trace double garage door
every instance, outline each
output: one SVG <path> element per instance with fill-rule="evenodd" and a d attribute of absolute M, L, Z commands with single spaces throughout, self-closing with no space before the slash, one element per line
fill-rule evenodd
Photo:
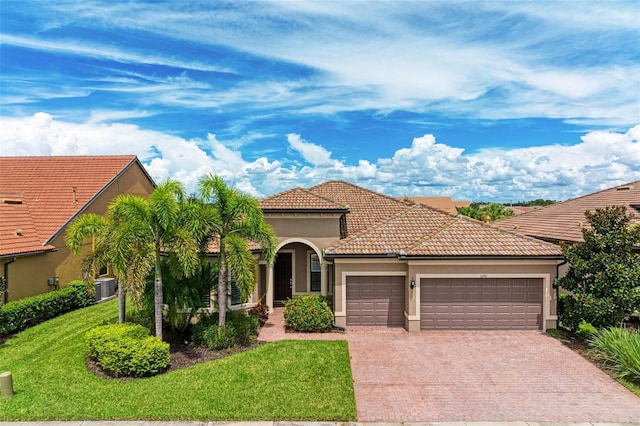
<path fill-rule="evenodd" d="M 540 329 L 542 313 L 542 279 L 512 278 L 422 278 L 420 285 L 420 316 L 422 329 Z"/>
<path fill-rule="evenodd" d="M 542 279 L 536 278 L 422 278 L 420 282 L 420 323 L 422 329 L 540 329 L 542 320 L 542 300 L 543 288 Z M 402 326 L 404 322 L 405 276 L 347 276 L 346 303 L 347 325 Z"/>

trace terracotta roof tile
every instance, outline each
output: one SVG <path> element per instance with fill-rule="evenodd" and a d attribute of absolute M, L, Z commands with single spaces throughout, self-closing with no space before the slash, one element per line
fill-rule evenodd
<path fill-rule="evenodd" d="M 626 184 L 621 185 L 594 193 L 541 208 L 515 216 L 510 217 L 494 222 L 495 226 L 511 231 L 538 238 L 555 241 L 567 241 L 572 242 L 583 241 L 581 228 L 589 226 L 584 215 L 585 211 L 594 211 L 598 208 L 617 205 L 625 206 L 628 212 L 634 216 L 633 222 L 640 222 L 640 180 Z"/>
<path fill-rule="evenodd" d="M 308 189 L 315 194 L 334 201 L 349 208 L 349 213 L 346 214 L 346 235 L 349 236 L 363 231 L 385 220 L 392 218 L 405 211 L 411 204 L 343 181 L 330 181 Z"/>
<path fill-rule="evenodd" d="M 387 255 L 392 254 L 421 257 L 464 256 L 548 256 L 559 257 L 562 253 L 557 246 L 513 233 L 507 232 L 468 218 L 453 216 L 421 205 L 405 208 L 405 211 L 393 218 L 382 222 L 361 233 L 342 240 L 329 247 L 326 252 L 330 255 Z"/>
<path fill-rule="evenodd" d="M 345 206 L 338 204 L 331 200 L 316 194 L 307 189 L 301 188 L 293 188 L 293 189 L 282 192 L 260 200 L 260 207 L 264 210 L 346 210 Z"/>
<path fill-rule="evenodd" d="M 0 212 L 0 223 L 4 224 L 10 222 L 12 227 L 19 226 L 25 233 L 24 238 L 17 239 L 13 236 L 5 234 L 0 235 L 0 244 L 3 254 L 19 253 L 25 250 L 26 232 L 32 244 L 36 233 L 41 250 L 57 232 L 57 231 L 86 206 L 86 204 L 131 163 L 137 160 L 133 155 L 121 156 L 62 156 L 0 157 L 0 193 L 19 193 L 22 197 L 21 207 L 8 207 L 4 205 Z"/>

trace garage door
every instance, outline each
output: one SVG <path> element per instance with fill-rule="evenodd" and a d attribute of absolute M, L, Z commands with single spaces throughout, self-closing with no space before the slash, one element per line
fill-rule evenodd
<path fill-rule="evenodd" d="M 404 285 L 405 277 L 401 276 L 348 276 L 346 286 L 346 301 L 347 325 L 403 326 L 404 322 Z"/>
<path fill-rule="evenodd" d="M 542 279 L 490 278 L 422 278 L 420 290 L 421 329 L 540 329 L 542 308 Z"/>

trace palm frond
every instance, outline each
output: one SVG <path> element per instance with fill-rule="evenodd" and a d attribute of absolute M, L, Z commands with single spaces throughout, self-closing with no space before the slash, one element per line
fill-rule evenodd
<path fill-rule="evenodd" d="M 73 254 L 79 254 L 82 248 L 84 239 L 90 237 L 96 237 L 105 232 L 107 228 L 107 221 L 105 217 L 95 214 L 84 214 L 75 218 L 66 228 L 65 242 L 67 246 Z"/>
<path fill-rule="evenodd" d="M 234 277 L 236 286 L 240 291 L 243 302 L 247 302 L 248 298 L 255 288 L 257 271 L 257 263 L 248 247 L 247 242 L 244 238 L 233 234 L 225 237 L 222 242 L 227 255 L 226 260 L 230 275 Z"/>

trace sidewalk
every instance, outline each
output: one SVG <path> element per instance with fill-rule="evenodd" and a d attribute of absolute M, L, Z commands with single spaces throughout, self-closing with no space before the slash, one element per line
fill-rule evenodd
<path fill-rule="evenodd" d="M 312 422 L 280 421 L 228 422 L 172 421 L 72 421 L 68 422 L 55 421 L 51 422 L 0 422 L 0 426 L 36 426 L 40 425 L 51 426 L 489 426 L 493 425 L 500 426 L 640 426 L 640 423 L 613 423 L 581 422 L 577 423 L 565 422 L 397 422 L 393 423 L 379 422 L 374 423 L 360 422 Z"/>

